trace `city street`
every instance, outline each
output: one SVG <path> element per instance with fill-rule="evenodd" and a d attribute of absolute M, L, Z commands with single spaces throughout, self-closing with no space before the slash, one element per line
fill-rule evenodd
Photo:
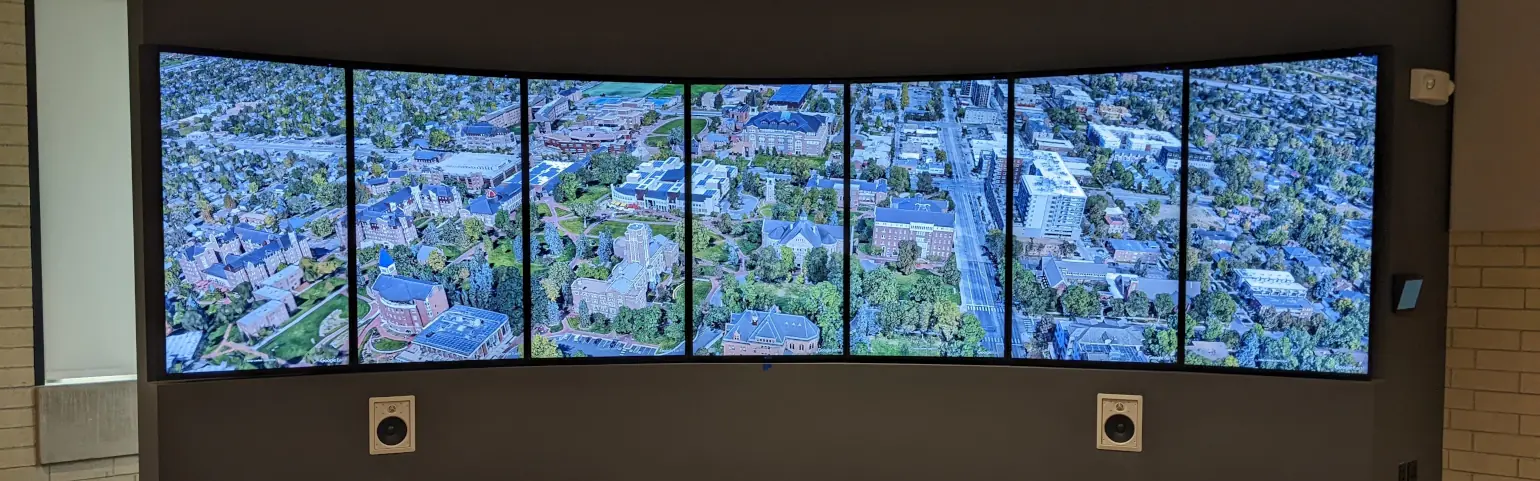
<path fill-rule="evenodd" d="M 927 123 L 939 129 L 943 147 L 952 163 L 954 178 L 937 180 L 937 185 L 950 194 L 956 210 L 956 234 L 954 238 L 954 251 L 962 275 L 959 287 L 962 299 L 962 307 L 977 317 L 986 333 L 984 343 L 986 350 L 995 355 L 1004 355 L 1004 301 L 1001 289 L 996 283 L 998 266 L 990 260 L 985 250 L 987 233 L 993 226 L 998 214 L 991 212 L 984 192 L 987 179 L 981 174 L 973 173 L 973 156 L 963 137 L 963 130 L 956 120 L 955 100 L 949 90 L 944 90 L 943 104 L 945 110 L 942 121 Z"/>

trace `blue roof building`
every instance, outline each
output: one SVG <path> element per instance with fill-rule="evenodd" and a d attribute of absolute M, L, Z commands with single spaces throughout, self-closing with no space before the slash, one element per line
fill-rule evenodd
<path fill-rule="evenodd" d="M 892 202 L 892 208 L 900 210 L 930 212 L 947 212 L 949 209 L 949 204 L 946 200 L 928 199 L 910 197 L 897 199 Z"/>
<path fill-rule="evenodd" d="M 483 121 L 471 123 L 465 126 L 462 130 L 463 134 L 469 136 L 494 136 L 508 133 L 508 130 L 491 124 L 491 123 Z"/>
<path fill-rule="evenodd" d="M 447 152 L 435 150 L 419 150 L 414 153 L 413 158 L 415 161 L 424 162 L 438 162 L 443 160 L 447 156 Z"/>
<path fill-rule="evenodd" d="M 905 224 L 926 224 L 939 227 L 955 227 L 955 215 L 950 213 L 913 210 L 907 210 L 892 208 L 877 208 L 875 214 L 876 222 L 880 223 Z"/>
<path fill-rule="evenodd" d="M 784 106 L 790 108 L 794 108 L 799 107 L 806 98 L 811 89 L 810 85 L 781 85 L 771 97 L 768 101 L 769 104 Z"/>
<path fill-rule="evenodd" d="M 411 304 L 429 299 L 437 290 L 441 292 L 442 288 L 439 284 L 395 275 L 381 275 L 371 288 L 381 299 L 400 304 Z M 382 260 L 386 258 L 383 254 Z"/>
<path fill-rule="evenodd" d="M 422 349 L 422 357 L 429 360 L 444 360 L 449 361 L 498 358 L 506 346 L 506 342 L 513 337 L 508 315 L 492 311 L 461 305 L 450 308 L 431 321 L 412 342 Z M 519 353 L 511 353 L 510 357 L 518 357 Z"/>
<path fill-rule="evenodd" d="M 783 111 L 779 112 L 761 112 L 748 120 L 745 126 L 768 130 L 787 130 L 802 133 L 817 133 L 825 120 L 821 117 L 797 112 Z"/>

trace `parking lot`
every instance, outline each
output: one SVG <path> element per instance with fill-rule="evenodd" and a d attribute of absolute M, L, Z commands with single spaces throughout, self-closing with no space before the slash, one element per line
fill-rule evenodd
<path fill-rule="evenodd" d="M 657 355 L 657 351 L 655 347 L 633 344 L 621 341 L 568 333 L 560 335 L 553 338 L 565 356 L 570 356 L 579 352 L 592 357 L 650 356 Z"/>

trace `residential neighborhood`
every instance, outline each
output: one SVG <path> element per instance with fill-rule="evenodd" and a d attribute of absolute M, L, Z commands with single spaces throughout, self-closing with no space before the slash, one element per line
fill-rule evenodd
<path fill-rule="evenodd" d="M 844 224 L 843 85 L 767 84 L 695 85 L 689 95 L 696 129 L 692 133 L 695 163 L 692 172 L 694 273 L 695 353 L 701 355 L 838 355 L 844 351 L 843 277 L 846 247 Z"/>
<path fill-rule="evenodd" d="M 1329 59 L 1192 71 L 1191 146 L 1204 155 L 1191 157 L 1188 278 L 1201 285 L 1187 319 L 1188 364 L 1362 374 L 1367 373 L 1375 177 L 1375 145 L 1378 66 L 1372 56 Z"/>
<path fill-rule="evenodd" d="M 716 212 L 725 204 L 726 191 L 738 173 L 734 168 L 701 161 L 689 170 L 684 161 L 685 137 L 704 128 L 706 121 L 698 120 L 684 126 L 683 85 L 672 84 L 576 81 L 532 79 L 530 84 L 530 193 L 534 207 L 531 244 L 533 269 L 533 356 L 539 358 L 685 355 L 684 207 L 688 200 L 698 212 Z M 684 183 L 694 181 L 695 197 L 685 200 Z"/>
<path fill-rule="evenodd" d="M 369 308 L 358 316 L 359 359 L 365 363 L 457 361 L 520 358 L 523 352 L 522 202 L 519 79 L 368 70 L 358 70 L 354 74 L 356 194 L 352 207 L 356 215 L 360 298 Z"/>
<path fill-rule="evenodd" d="M 1180 250 L 1182 74 L 1175 71 L 1126 73 L 1018 79 L 1013 86 L 1016 124 L 1014 198 L 1013 357 L 1078 361 L 1177 363 L 1177 315 L 1183 292 L 1176 259 Z M 1196 283 L 1189 282 L 1188 299 L 1197 294 Z"/>
<path fill-rule="evenodd" d="M 852 84 L 852 190 L 862 194 L 852 206 L 854 260 L 851 274 L 851 350 L 854 355 L 998 357 L 1004 356 L 1005 299 L 999 278 L 1007 211 L 1005 201 L 1008 82 L 995 80 Z"/>
<path fill-rule="evenodd" d="M 346 207 L 344 76 L 343 69 L 168 53 L 161 56 L 161 171 L 165 289 L 165 361 L 168 374 L 345 364 L 348 357 L 348 317 Z M 360 315 L 370 308 L 359 304 Z"/>

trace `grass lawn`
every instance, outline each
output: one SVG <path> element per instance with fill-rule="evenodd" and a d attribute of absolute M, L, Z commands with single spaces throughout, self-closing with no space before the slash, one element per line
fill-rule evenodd
<path fill-rule="evenodd" d="M 697 254 L 697 258 L 711 260 L 717 262 L 725 262 L 726 252 L 724 244 L 719 243 L 709 247 L 703 251 Z"/>
<path fill-rule="evenodd" d="M 661 134 L 654 137 L 662 137 L 666 140 L 667 132 L 671 129 L 683 127 L 683 118 L 678 118 L 664 123 L 664 124 L 654 131 Z M 701 119 L 691 119 L 691 136 L 696 135 L 707 126 L 707 120 Z"/>
<path fill-rule="evenodd" d="M 421 230 L 426 228 L 431 221 L 431 217 L 423 216 L 418 218 L 414 220 L 414 224 L 417 229 Z"/>
<path fill-rule="evenodd" d="M 550 216 L 551 214 L 550 208 L 544 203 L 540 203 L 536 205 L 536 218 L 542 218 Z"/>
<path fill-rule="evenodd" d="M 662 98 L 677 97 L 681 95 L 683 91 L 683 86 L 679 84 L 665 84 L 653 91 L 649 96 L 656 98 Z"/>
<path fill-rule="evenodd" d="M 447 245 L 438 246 L 444 255 L 446 260 L 451 262 L 464 253 L 464 249 L 456 245 L 446 244 Z"/>
<path fill-rule="evenodd" d="M 705 93 L 715 93 L 724 88 L 724 84 L 698 84 L 692 86 L 692 96 L 698 96 Z"/>
<path fill-rule="evenodd" d="M 302 311 L 306 309 L 344 285 L 347 281 L 340 277 L 332 277 L 313 284 L 310 288 L 303 292 L 297 297 L 300 302 L 298 308 Z"/>
<path fill-rule="evenodd" d="M 507 241 L 501 241 L 488 256 L 488 264 L 494 267 L 504 266 L 511 267 L 518 267 L 522 264 L 517 260 L 518 258 L 514 251 L 516 249 L 522 249 L 522 246 L 516 246 Z"/>
<path fill-rule="evenodd" d="M 590 202 L 597 203 L 601 199 L 609 195 L 611 191 L 607 188 L 602 186 L 593 186 L 587 188 L 587 190 L 576 200 L 584 202 Z"/>
<path fill-rule="evenodd" d="M 647 95 L 664 86 L 663 84 L 650 83 L 603 82 L 584 91 L 584 96 L 603 96 L 636 97 Z"/>
<path fill-rule="evenodd" d="M 601 232 L 609 232 L 612 238 L 619 238 L 623 236 L 626 228 L 632 222 L 628 220 L 623 219 L 619 220 L 608 220 L 598 225 L 596 229 L 592 234 L 597 235 Z M 675 227 L 673 224 L 649 224 L 654 235 L 662 235 L 671 239 L 674 237 Z"/>
<path fill-rule="evenodd" d="M 693 281 L 693 293 L 696 294 L 692 304 L 698 312 L 709 297 L 711 289 L 711 285 L 710 281 L 697 279 Z"/>
<path fill-rule="evenodd" d="M 570 232 L 578 234 L 582 234 L 584 229 L 582 221 L 578 219 L 566 219 L 559 222 L 560 226 Z"/>
<path fill-rule="evenodd" d="M 373 343 L 373 349 L 380 351 L 386 351 L 386 352 L 399 350 L 407 346 L 407 342 L 391 339 L 381 337 L 376 339 Z"/>
<path fill-rule="evenodd" d="M 341 311 L 341 315 L 346 316 L 346 307 L 347 297 L 339 295 L 330 299 L 297 321 L 276 338 L 264 346 L 261 350 L 266 353 L 282 359 L 293 359 L 302 357 L 309 353 L 320 341 L 319 329 L 322 321 L 326 316 L 335 311 Z M 367 307 L 361 306 L 360 316 Z"/>
<path fill-rule="evenodd" d="M 869 349 L 863 346 L 852 346 L 853 354 L 862 355 L 885 356 L 934 356 L 939 354 L 941 345 L 940 341 L 921 337 L 897 337 L 875 336 L 871 338 Z"/>

